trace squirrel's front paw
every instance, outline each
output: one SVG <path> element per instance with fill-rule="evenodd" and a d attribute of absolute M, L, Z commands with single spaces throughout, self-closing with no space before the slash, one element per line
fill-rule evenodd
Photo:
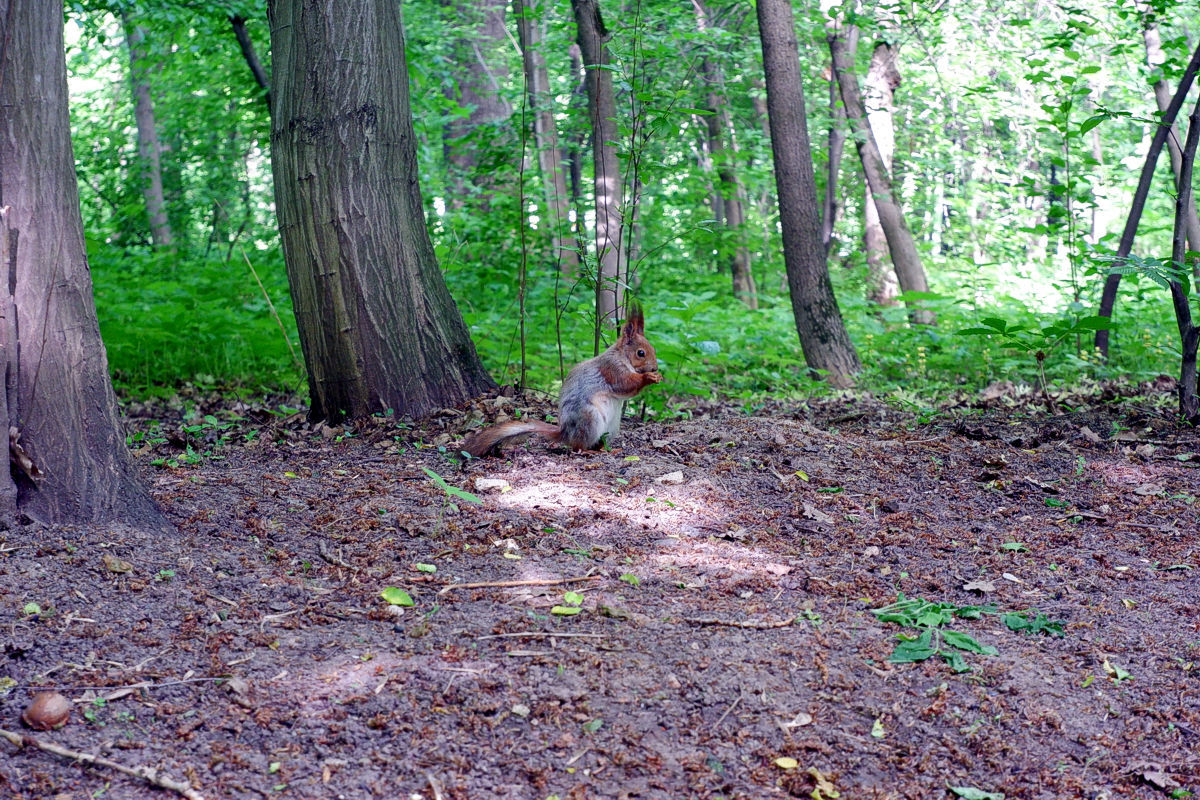
<path fill-rule="evenodd" d="M 647 382 L 652 383 L 658 383 L 662 381 L 663 377 L 660 372 L 651 372 L 645 374 L 645 378 Z"/>

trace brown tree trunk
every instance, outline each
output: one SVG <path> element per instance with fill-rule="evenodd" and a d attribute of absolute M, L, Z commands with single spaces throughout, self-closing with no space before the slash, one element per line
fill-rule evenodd
<path fill-rule="evenodd" d="M 711 112 L 706 118 L 710 154 L 716 171 L 718 182 L 717 189 L 721 195 L 725 226 L 735 239 L 733 251 L 728 258 L 734 296 L 751 309 L 758 309 L 757 290 L 753 276 L 749 249 L 745 242 L 745 209 L 747 194 L 737 167 L 739 151 L 732 117 L 730 113 L 723 69 L 713 57 L 704 57 L 701 62 L 701 74 L 705 82 L 707 91 L 706 101 Z M 693 0 L 699 31 L 704 32 L 708 27 L 708 12 L 701 0 Z"/>
<path fill-rule="evenodd" d="M 884 171 L 891 173 L 895 142 L 892 106 L 895 89 L 900 85 L 901 77 L 895 63 L 896 52 L 887 42 L 877 42 L 873 51 L 865 84 L 865 101 L 868 124 L 877 144 Z M 895 306 L 899 286 L 889 253 L 887 242 L 873 193 L 868 186 L 865 193 L 864 206 L 864 248 L 868 271 L 868 299 L 880 305 Z"/>
<path fill-rule="evenodd" d="M 900 286 L 906 292 L 928 292 L 928 286 L 922 264 L 914 243 L 892 191 L 891 182 L 876 141 L 868 124 L 853 64 L 849 60 L 845 42 L 840 34 L 833 32 L 827 38 L 832 58 L 833 71 L 839 85 L 849 124 L 855 134 L 857 147 L 869 189 L 876 205 Z M 935 324 L 934 313 L 920 307 L 919 301 L 910 303 L 910 318 L 918 324 Z"/>
<path fill-rule="evenodd" d="M 1160 67 L 1166 60 L 1161 48 L 1161 41 L 1156 18 L 1153 11 L 1147 10 L 1144 19 L 1144 40 L 1148 65 L 1153 69 Z M 1200 222 L 1193 195 L 1189 201 L 1184 220 L 1186 240 L 1191 251 L 1200 252 Z M 1178 125 L 1173 123 L 1167 141 L 1168 153 L 1177 188 L 1180 180 L 1182 158 Z M 1157 106 L 1160 112 L 1166 112 L 1171 100 L 1171 92 L 1160 71 L 1153 85 Z M 1192 267 L 1194 273 L 1200 278 L 1200 264 L 1193 260 Z"/>
<path fill-rule="evenodd" d="M 542 51 L 544 21 L 538 17 L 531 0 L 512 0 L 522 53 L 528 99 L 533 116 L 533 127 L 539 167 L 542 177 L 547 212 L 545 216 L 551 229 L 551 240 L 554 256 L 564 277 L 572 277 L 579 268 L 579 245 L 571 228 L 570 215 L 570 199 L 567 191 L 554 113 L 554 104 L 545 56 Z"/>
<path fill-rule="evenodd" d="M 510 117 L 511 109 L 501 93 L 501 87 L 508 77 L 507 52 L 509 41 L 505 26 L 506 0 L 450 0 L 448 10 L 458 22 L 460 32 L 450 46 L 453 54 L 451 65 L 455 72 L 456 86 L 448 91 L 450 98 L 469 111 L 466 117 L 454 115 L 445 128 L 445 148 L 455 194 L 450 200 L 456 208 L 469 204 L 486 211 L 498 186 L 491 174 L 480 170 L 479 153 L 494 141 L 500 130 L 498 124 Z M 477 135 L 484 128 L 484 135 Z"/>
<path fill-rule="evenodd" d="M 464 402 L 495 386 L 483 368 L 439 270 L 424 221 L 409 100 L 403 33 L 397 4 L 391 0 L 349 0 L 327 5 L 301 0 L 272 0 L 268 7 L 271 22 L 275 105 L 272 116 L 272 158 L 277 212 L 295 312 L 308 371 L 312 419 L 361 418 L 384 410 L 415 417 Z"/>
<path fill-rule="evenodd" d="M 1182 107 L 1196 75 L 1200 70 L 1200 46 L 1196 47 L 1180 79 L 1180 83 L 1167 109 L 1162 115 L 1144 161 L 1143 166 L 1115 257 L 1119 263 L 1129 256 L 1148 194 L 1157 162 L 1178 113 Z M 1121 277 L 1119 272 L 1110 272 L 1105 281 L 1097 314 L 1104 317 L 1111 317 Z M 1109 330 L 1097 330 L 1094 345 L 1105 359 L 1109 355 Z"/>
<path fill-rule="evenodd" d="M 229 19 L 239 45 L 240 50 L 257 84 L 263 91 L 263 96 L 269 110 L 271 106 L 271 98 L 270 83 L 266 71 L 258 57 L 245 23 L 245 18 L 233 14 Z"/>
<path fill-rule="evenodd" d="M 829 75 L 829 92 L 830 124 L 828 136 L 827 159 L 827 176 L 822 214 L 822 227 L 821 236 L 827 259 L 832 248 L 833 234 L 840 206 L 837 200 L 840 169 L 846 137 L 845 122 L 845 112 L 840 96 L 840 90 L 831 69 Z M 848 33 L 847 47 L 852 61 L 857 49 L 858 31 L 857 27 L 852 27 Z"/>
<path fill-rule="evenodd" d="M 811 369 L 825 371 L 832 386 L 850 386 L 862 366 L 847 333 L 832 288 L 820 237 L 819 208 L 808 135 L 793 13 L 789 0 L 758 0 L 757 10 L 766 82 L 768 113 L 783 241 L 784 256 L 794 316 L 806 362 Z"/>
<path fill-rule="evenodd" d="M 1197 394 L 1197 351 L 1200 344 L 1200 332 L 1193 322 L 1190 305 L 1190 292 L 1184 288 L 1185 275 L 1170 281 L 1169 286 L 1181 340 L 1181 367 L 1178 393 L 1180 415 L 1194 425 L 1200 422 L 1200 398 Z M 1184 264 L 1186 217 L 1194 213 L 1192 180 L 1197 149 L 1200 144 L 1200 101 L 1198 101 L 1191 116 L 1187 138 L 1181 153 L 1179 180 L 1179 191 L 1177 195 L 1172 246 L 1172 263 Z"/>
<path fill-rule="evenodd" d="M 596 304 L 598 320 L 603 324 L 616 324 L 618 309 L 622 307 L 627 281 L 627 256 L 623 233 L 621 206 L 621 179 L 616 144 L 618 135 L 614 94 L 606 44 L 610 35 L 603 22 L 597 0 L 571 0 L 577 25 L 577 38 L 586 72 L 586 85 L 591 126 L 594 169 L 593 181 L 595 200 L 595 240 L 599 267 L 596 284 Z M 599 348 L 599 325 L 595 347 Z"/>
<path fill-rule="evenodd" d="M 9 432 L 11 468 L 0 473 L 0 508 L 8 515 L 18 512 L 46 524 L 121 521 L 159 528 L 167 526 L 136 476 L 125 441 L 98 326 L 85 250 L 68 115 L 62 0 L 0 0 L 0 76 L 0 251 L 5 291 L 0 294 L 0 365 L 4 372 L 0 425 Z"/>
<path fill-rule="evenodd" d="M 128 11 L 123 11 L 121 15 L 129 53 L 131 81 L 135 110 L 142 192 L 149 220 L 152 241 L 156 247 L 172 247 L 174 240 L 167 214 L 164 196 L 161 153 L 162 149 L 158 134 L 152 96 L 148 76 L 152 68 L 143 46 L 146 31 L 133 21 Z"/>

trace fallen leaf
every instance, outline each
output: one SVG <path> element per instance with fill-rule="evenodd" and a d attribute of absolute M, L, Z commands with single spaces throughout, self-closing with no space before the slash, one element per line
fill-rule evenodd
<path fill-rule="evenodd" d="M 803 503 L 803 516 L 808 519 L 825 524 L 832 524 L 834 520 L 832 517 L 808 503 Z"/>
<path fill-rule="evenodd" d="M 838 798 L 840 795 L 834 784 L 815 767 L 810 767 L 806 772 L 813 777 L 815 785 L 813 794 L 813 798 L 820 797 Z"/>
<path fill-rule="evenodd" d="M 973 787 L 956 787 L 950 786 L 950 790 L 958 796 L 967 800 L 1005 800 L 1005 794 L 1001 792 L 989 792 Z"/>
<path fill-rule="evenodd" d="M 482 492 L 497 491 L 503 493 L 511 490 L 511 484 L 505 479 L 475 478 L 474 485 L 476 490 Z"/>
<path fill-rule="evenodd" d="M 883 739 L 887 734 L 881 719 L 876 719 L 873 724 L 871 731 L 871 736 L 878 739 Z"/>
<path fill-rule="evenodd" d="M 1153 787 L 1163 791 L 1176 788 L 1180 786 L 1165 770 L 1161 763 L 1139 763 L 1125 771 L 1137 775 Z"/>
<path fill-rule="evenodd" d="M 118 558 L 110 554 L 106 553 L 101 556 L 105 567 L 108 571 L 115 573 L 128 573 L 133 571 L 133 565 L 129 562 Z"/>
<path fill-rule="evenodd" d="M 396 587 L 389 586 L 380 591 L 380 596 L 386 602 L 391 605 L 410 607 L 415 605 L 411 596 L 405 591 Z"/>
<path fill-rule="evenodd" d="M 1134 489 L 1134 493 L 1140 496 L 1156 496 L 1164 493 L 1165 489 L 1161 484 L 1150 482 L 1141 485 Z"/>
<path fill-rule="evenodd" d="M 813 723 L 813 716 L 805 712 L 800 712 L 790 722 L 784 723 L 783 727 L 790 728 L 804 727 Z"/>
<path fill-rule="evenodd" d="M 666 485 L 678 485 L 684 483 L 684 476 L 682 471 L 675 471 L 673 472 L 667 473 L 655 479 L 655 484 Z"/>
<path fill-rule="evenodd" d="M 1134 677 L 1130 673 L 1120 667 L 1113 664 L 1106 657 L 1102 664 L 1104 671 L 1117 683 Z"/>
<path fill-rule="evenodd" d="M 774 760 L 774 764 L 784 770 L 792 770 L 798 768 L 799 765 L 796 759 L 789 757 L 779 757 Z"/>
<path fill-rule="evenodd" d="M 1102 442 L 1102 438 L 1095 432 L 1086 426 L 1085 426 L 1080 429 L 1080 434 L 1088 441 L 1094 444 L 1099 444 Z"/>
<path fill-rule="evenodd" d="M 1006 580 L 1019 584 L 1025 583 L 1021 579 L 1010 573 L 1005 572 L 1001 576 Z"/>

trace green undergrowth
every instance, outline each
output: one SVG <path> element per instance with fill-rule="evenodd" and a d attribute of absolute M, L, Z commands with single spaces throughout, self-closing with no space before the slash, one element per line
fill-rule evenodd
<path fill-rule="evenodd" d="M 1106 364 L 1093 349 L 1090 332 L 1059 341 L 1042 330 L 1076 324 L 1070 316 L 1038 313 L 1016 299 L 1004 298 L 987 307 L 976 307 L 962 297 L 932 293 L 922 302 L 938 314 L 937 326 L 911 325 L 904 307 L 877 308 L 847 291 L 838 292 L 843 314 L 864 367 L 857 387 L 902 405 L 931 406 L 958 392 L 975 392 L 999 380 L 1035 386 L 1038 381 L 1037 349 L 1023 350 L 1004 337 L 962 333 L 992 318 L 1025 328 L 1029 341 L 1048 345 L 1044 367 L 1051 390 L 1102 380 L 1140 381 L 1179 371 L 1177 335 L 1166 294 L 1132 287 L 1119 305 L 1112 327 L 1112 360 Z M 718 400 L 752 406 L 768 400 L 797 400 L 831 393 L 827 384 L 813 379 L 806 369 L 787 298 L 763 297 L 760 309 L 751 312 L 729 297 L 725 275 L 695 275 L 687 289 L 669 285 L 648 285 L 638 294 L 646 308 L 648 336 L 656 348 L 665 383 L 645 394 L 647 405 L 660 412 L 701 401 Z M 560 384 L 559 352 L 554 334 L 560 330 L 565 366 L 592 355 L 592 319 L 587 305 L 590 287 L 575 288 L 570 306 L 555 320 L 552 276 L 532 285 L 527 299 L 526 346 L 528 385 L 553 395 Z M 477 347 L 492 374 L 502 384 L 518 380 L 520 357 L 515 296 L 510 304 L 464 310 Z M 486 289 L 502 295 L 508 289 L 497 282 Z M 568 295 L 566 284 L 560 283 L 560 300 Z"/>
<path fill-rule="evenodd" d="M 172 255 L 122 251 L 94 241 L 88 244 L 100 327 L 116 389 L 125 397 L 135 399 L 173 394 L 183 384 L 254 392 L 294 391 L 303 381 L 268 301 L 268 296 L 298 354 L 299 348 L 282 259 L 278 251 L 256 252 L 249 255 L 263 284 L 262 289 L 239 252 L 228 262 L 217 259 L 181 259 Z"/>
<path fill-rule="evenodd" d="M 117 390 L 128 399 L 169 395 L 182 385 L 262 393 L 303 391 L 303 376 L 280 329 L 281 322 L 298 356 L 299 348 L 280 251 L 255 251 L 251 257 L 263 288 L 238 252 L 229 262 L 122 251 L 100 243 L 88 243 L 101 328 Z M 759 310 L 750 311 L 729 297 L 727 276 L 708 273 L 672 280 L 669 274 L 654 281 L 648 276 L 636 292 L 646 308 L 648 336 L 656 346 L 665 382 L 640 398 L 655 415 L 673 414 L 700 403 L 725 402 L 751 409 L 766 401 L 796 401 L 832 393 L 827 384 L 814 378 L 805 367 L 788 298 L 764 291 Z M 1024 328 L 1035 343 L 1046 326 L 1071 322 L 1070 317 L 1037 313 L 1016 299 L 1002 297 L 983 308 L 954 293 L 931 294 L 922 301 L 938 315 L 937 327 L 911 325 L 904 307 L 870 307 L 849 277 L 839 276 L 842 313 L 864 366 L 858 388 L 910 408 L 930 408 L 956 392 L 974 392 L 996 381 L 1035 385 L 1039 373 L 1034 355 L 999 336 L 962 334 L 989 319 Z M 1106 379 L 1136 381 L 1178 372 L 1177 336 L 1166 294 L 1137 277 L 1126 280 L 1113 324 L 1113 361 L 1105 365 L 1092 350 L 1090 336 L 1067 337 L 1048 352 L 1043 366 L 1051 389 Z M 555 397 L 566 369 L 593 354 L 591 286 L 532 269 L 526 307 L 527 386 Z M 446 275 L 484 364 L 500 384 L 517 382 L 520 370 L 519 316 L 512 271 L 461 264 L 443 253 Z M 602 349 L 614 334 L 606 330 Z"/>

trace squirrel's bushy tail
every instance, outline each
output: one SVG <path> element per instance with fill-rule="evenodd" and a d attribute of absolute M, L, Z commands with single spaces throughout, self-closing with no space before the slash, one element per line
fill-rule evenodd
<path fill-rule="evenodd" d="M 536 420 L 527 420 L 523 421 L 511 421 L 492 426 L 476 432 L 468 437 L 462 448 L 474 457 L 479 458 L 496 448 L 532 434 L 542 435 L 551 441 L 557 441 L 561 433 L 559 426 Z"/>

